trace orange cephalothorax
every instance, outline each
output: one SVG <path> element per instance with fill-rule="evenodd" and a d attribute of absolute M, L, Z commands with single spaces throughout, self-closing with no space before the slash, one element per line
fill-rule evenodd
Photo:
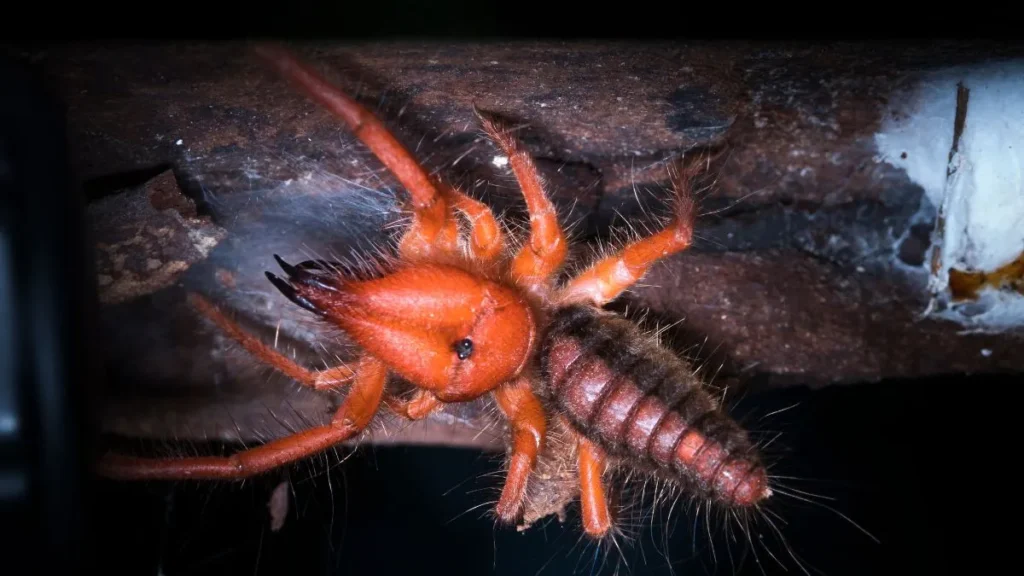
<path fill-rule="evenodd" d="M 291 300 L 341 327 L 358 345 L 419 387 L 429 390 L 442 402 L 460 402 L 476 398 L 518 375 L 532 352 L 536 330 L 531 309 L 522 295 L 510 288 L 474 275 L 458 268 L 439 264 L 407 265 L 379 278 L 356 279 L 290 265 L 277 258 L 288 277 L 287 281 L 268 273 L 268 277 Z"/>

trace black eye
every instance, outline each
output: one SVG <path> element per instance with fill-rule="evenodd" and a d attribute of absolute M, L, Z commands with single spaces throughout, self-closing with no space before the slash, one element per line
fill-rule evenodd
<path fill-rule="evenodd" d="M 473 342 L 469 339 L 462 339 L 454 344 L 454 350 L 460 360 L 465 360 L 473 353 Z"/>

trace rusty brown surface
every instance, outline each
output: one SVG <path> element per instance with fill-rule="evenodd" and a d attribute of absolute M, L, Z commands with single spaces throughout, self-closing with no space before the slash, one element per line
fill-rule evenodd
<path fill-rule="evenodd" d="M 123 302 L 147 295 L 172 285 L 192 264 L 203 259 L 227 235 L 224 230 L 211 222 L 208 217 L 199 217 L 193 202 L 181 192 L 171 171 L 166 171 L 143 186 L 92 202 L 87 210 L 95 247 L 99 302 L 106 305 Z"/>
<path fill-rule="evenodd" d="M 671 151 L 727 134 L 735 149 L 728 169 L 720 181 L 723 195 L 734 195 L 770 187 L 756 199 L 759 204 L 785 200 L 836 203 L 878 194 L 877 182 L 889 168 L 874 165 L 869 142 L 890 92 L 928 69 L 1020 53 L 1012 46 L 943 44 L 879 46 L 835 43 L 824 46 L 774 45 L 767 47 L 744 43 L 680 44 L 561 43 L 455 44 L 397 43 L 307 44 L 302 53 L 383 115 L 409 144 L 429 139 L 430 165 L 443 166 L 465 153 L 478 134 L 471 109 L 473 104 L 522 119 L 532 127 L 524 137 L 532 154 L 561 163 L 586 163 L 603 175 L 606 192 L 628 188 L 636 171 Z M 271 75 L 238 44 L 211 45 L 77 46 L 37 54 L 37 61 L 51 74 L 68 104 L 83 178 L 98 177 L 170 163 L 186 174 L 214 156 L 292 152 L 331 155 L 340 147 L 338 123 Z"/>
<path fill-rule="evenodd" d="M 919 46 L 828 45 L 527 43 L 491 44 L 386 43 L 303 46 L 302 53 L 380 114 L 426 165 L 514 217 L 523 215 L 509 172 L 494 165 L 495 148 L 481 138 L 472 111 L 473 104 L 523 121 L 519 137 L 536 157 L 567 223 L 583 242 L 606 239 L 619 214 L 639 224 L 664 201 L 664 159 L 684 148 L 724 140 L 729 154 L 711 170 L 714 187 L 702 195 L 697 246 L 655 268 L 629 300 L 662 323 L 683 322 L 666 334 L 702 353 L 721 380 L 768 385 L 820 385 L 962 372 L 1019 371 L 1024 363 L 1012 336 L 962 335 L 957 325 L 916 318 L 925 305 L 921 281 L 929 226 L 917 221 L 922 193 L 900 172 L 876 159 L 872 138 L 893 90 L 911 83 L 921 71 L 998 56 L 1013 48 L 932 43 Z M 226 236 L 204 258 L 181 258 L 190 265 L 146 288 L 106 302 L 102 319 L 115 384 L 108 427 L 129 436 L 261 440 L 328 417 L 338 397 L 313 394 L 257 365 L 197 318 L 183 301 L 186 290 L 200 291 L 238 316 L 258 334 L 316 366 L 348 351 L 343 336 L 326 332 L 272 289 L 262 273 L 277 270 L 271 254 L 294 260 L 323 255 L 348 255 L 381 242 L 394 216 L 394 182 L 336 120 L 296 93 L 237 45 L 67 47 L 33 55 L 67 101 L 76 165 L 92 197 L 113 193 L 136 170 L 140 183 L 171 168 L 177 184 Z M 484 403 L 461 407 L 414 426 L 383 420 L 373 441 L 460 443 L 501 448 L 501 427 Z M 100 228 L 129 217 L 145 226 L 188 208 L 171 193 L 152 196 L 165 211 L 137 212 L 107 196 L 92 217 Z M 160 262 L 173 262 L 173 247 L 161 246 Z M 457 423 L 465 430 L 446 437 Z"/>
<path fill-rule="evenodd" d="M 740 379 L 745 375 L 759 376 L 763 386 L 845 384 L 978 372 L 1011 372 L 1020 370 L 1019 339 L 996 334 L 959 334 L 955 327 L 940 321 L 918 318 L 923 309 L 920 296 L 897 282 L 871 271 L 837 274 L 834 266 L 795 250 L 770 250 L 757 253 L 683 254 L 651 273 L 646 282 L 653 286 L 638 291 L 638 301 L 653 313 L 667 319 L 685 319 L 677 326 L 677 349 L 703 345 L 716 369 L 721 363 L 720 377 Z"/>

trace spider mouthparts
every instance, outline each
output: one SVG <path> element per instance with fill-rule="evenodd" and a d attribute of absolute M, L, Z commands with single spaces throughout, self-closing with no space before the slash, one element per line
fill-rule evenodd
<path fill-rule="evenodd" d="M 279 255 L 275 254 L 272 256 L 281 268 L 290 278 L 295 276 L 298 271 L 296 267 L 284 261 Z"/>
<path fill-rule="evenodd" d="M 285 296 L 292 302 L 309 311 L 319 315 L 323 315 L 322 311 L 306 298 L 298 294 L 295 289 L 290 283 L 268 271 L 265 274 L 269 281 Z"/>
<path fill-rule="evenodd" d="M 319 288 L 332 291 L 338 291 L 335 287 L 323 279 L 319 278 L 309 270 L 314 270 L 323 271 L 322 264 L 316 263 L 310 264 L 310 260 L 298 266 L 292 265 L 285 261 L 278 255 L 274 253 L 273 257 L 282 269 L 292 281 L 298 282 L 308 286 Z"/>

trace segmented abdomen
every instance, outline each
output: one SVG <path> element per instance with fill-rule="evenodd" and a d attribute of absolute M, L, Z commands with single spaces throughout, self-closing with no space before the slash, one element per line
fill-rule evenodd
<path fill-rule="evenodd" d="M 730 505 L 751 506 L 769 495 L 766 472 L 742 428 L 723 411 L 693 372 L 692 366 L 644 336 L 631 322 L 590 306 L 570 306 L 557 311 L 542 344 L 541 357 L 545 394 L 578 430 L 613 456 L 644 467 L 653 467 L 697 488 L 706 496 Z"/>

